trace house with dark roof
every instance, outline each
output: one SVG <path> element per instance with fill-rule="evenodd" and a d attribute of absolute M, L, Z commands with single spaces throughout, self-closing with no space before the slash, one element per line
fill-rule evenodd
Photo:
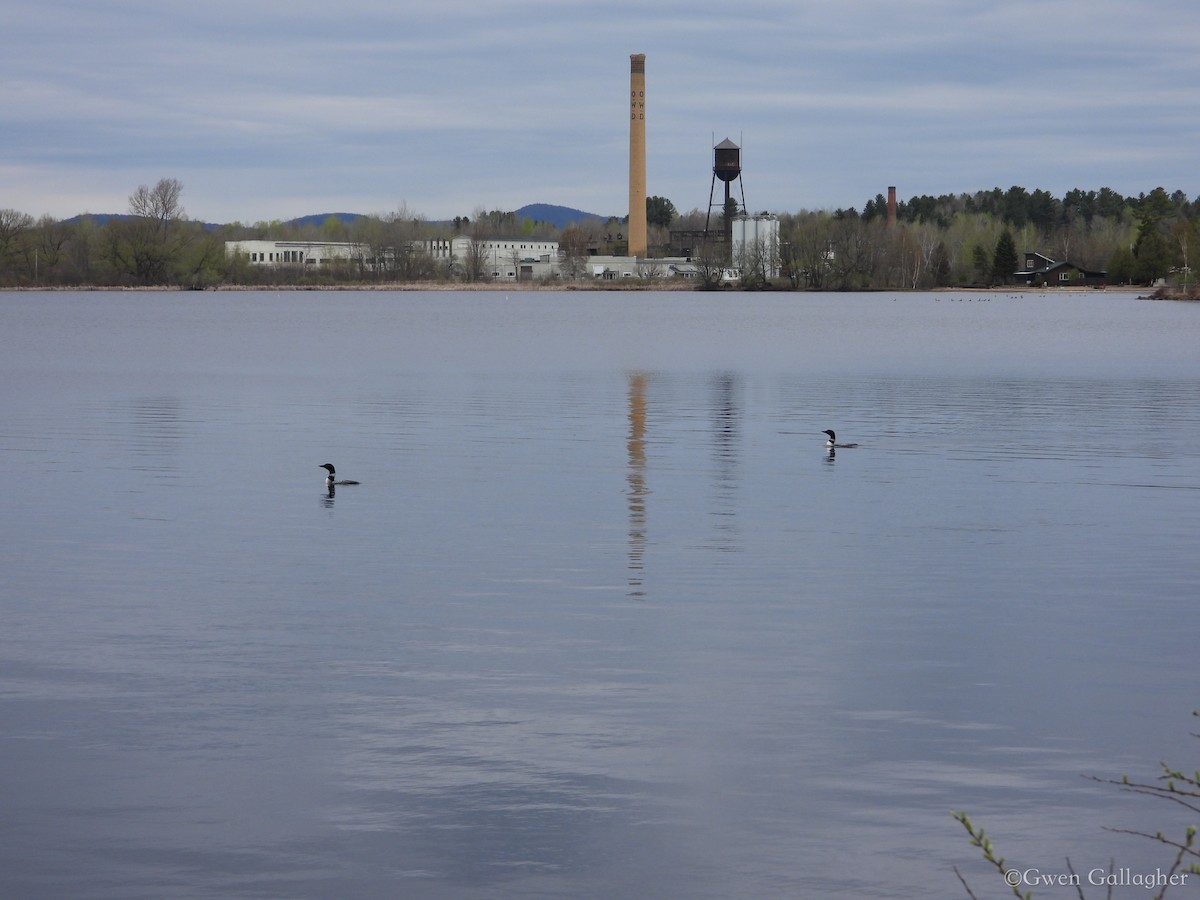
<path fill-rule="evenodd" d="M 1024 283 L 1034 287 L 1053 286 L 1101 286 L 1107 282 L 1107 271 L 1089 270 L 1068 261 L 1057 261 L 1037 252 L 1027 251 L 1024 256 L 1024 267 L 1013 274 L 1018 283 Z"/>

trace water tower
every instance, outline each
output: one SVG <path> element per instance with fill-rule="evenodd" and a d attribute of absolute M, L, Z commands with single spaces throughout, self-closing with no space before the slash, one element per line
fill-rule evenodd
<path fill-rule="evenodd" d="M 737 180 L 741 196 L 741 209 L 745 210 L 744 186 L 741 179 L 740 147 L 727 138 L 713 147 L 713 174 L 710 190 L 709 206 L 705 229 L 705 242 L 708 242 L 716 180 L 721 180 L 724 185 L 724 196 L 722 208 L 724 241 L 727 248 L 731 244 L 733 216 L 739 211 L 738 206 L 732 195 L 732 183 Z"/>

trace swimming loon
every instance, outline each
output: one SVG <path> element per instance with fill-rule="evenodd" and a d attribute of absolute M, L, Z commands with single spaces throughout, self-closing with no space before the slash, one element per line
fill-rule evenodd
<path fill-rule="evenodd" d="M 327 486 L 332 487 L 335 485 L 357 485 L 361 483 L 353 480 L 335 480 L 335 467 L 331 464 L 327 463 L 320 466 L 328 471 L 328 475 L 326 481 Z"/>
<path fill-rule="evenodd" d="M 857 443 L 836 443 L 836 433 L 832 430 L 827 429 L 821 432 L 829 436 L 826 446 L 831 449 L 838 448 L 855 448 L 859 446 Z"/>

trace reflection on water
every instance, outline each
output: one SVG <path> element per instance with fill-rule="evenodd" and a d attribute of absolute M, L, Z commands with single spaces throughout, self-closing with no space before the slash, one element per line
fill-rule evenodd
<path fill-rule="evenodd" d="M 713 458 L 715 467 L 714 484 L 716 489 L 713 514 L 716 518 L 716 527 L 722 538 L 714 549 L 726 551 L 737 549 L 738 526 L 737 517 L 737 470 L 741 436 L 739 427 L 741 415 L 738 377 L 726 372 L 713 377 L 712 386 L 713 395 L 709 406 L 712 422 Z"/>
<path fill-rule="evenodd" d="M 642 576 L 646 546 L 646 505 L 649 492 L 646 477 L 646 393 L 648 377 L 645 373 L 630 373 L 629 378 L 629 435 L 627 444 L 629 461 L 628 466 L 629 546 L 629 596 L 639 597 L 644 596 Z"/>
<path fill-rule="evenodd" d="M 1195 373 L 1196 310 L 1108 296 L 949 305 L 932 297 L 538 296 L 313 295 L 204 298 L 1 296 L 0 445 L 18 467 L 0 529 L 0 766 L 0 894 L 79 897 L 938 896 L 958 889 L 951 868 L 976 862 L 948 810 L 966 808 L 1013 860 L 1049 871 L 1066 855 L 1085 868 L 1118 862 L 1151 870 L 1164 858 L 1085 824 L 1127 825 L 1145 811 L 1078 777 L 1082 773 L 1152 777 L 1156 759 L 1188 764 L 1187 714 L 1195 704 L 1194 539 L 1200 525 L 1200 381 Z M 313 464 L 342 459 L 363 485 L 319 492 Z M 825 426 L 861 445 L 836 456 L 825 449 Z"/>
<path fill-rule="evenodd" d="M 185 425 L 180 400 L 176 397 L 137 398 L 127 410 L 131 418 L 135 438 L 130 442 L 132 468 L 161 475 L 171 472 L 170 459 L 177 453 Z"/>

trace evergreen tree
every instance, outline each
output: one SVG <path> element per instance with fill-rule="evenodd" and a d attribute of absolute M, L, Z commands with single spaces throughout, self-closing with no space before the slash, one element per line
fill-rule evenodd
<path fill-rule="evenodd" d="M 1138 220 L 1138 234 L 1133 249 L 1135 259 L 1134 276 L 1137 281 L 1149 283 L 1166 276 L 1175 264 L 1176 254 L 1164 234 L 1164 223 L 1174 212 L 1171 200 L 1163 188 L 1159 187 L 1139 199 Z"/>
<path fill-rule="evenodd" d="M 651 225 L 657 225 L 667 228 L 678 215 L 676 208 L 670 200 L 664 197 L 656 196 L 651 196 L 646 198 L 647 216 L 647 223 Z"/>
<path fill-rule="evenodd" d="M 1128 284 L 1134 281 L 1136 262 L 1131 251 L 1128 247 L 1122 246 L 1116 249 L 1109 261 L 1107 270 L 1109 283 Z"/>
<path fill-rule="evenodd" d="M 864 220 L 868 220 L 886 217 L 887 207 L 887 202 L 880 192 L 872 199 L 867 201 L 864 207 L 862 216 Z"/>
<path fill-rule="evenodd" d="M 1018 266 L 1017 253 L 1012 233 L 1006 228 L 998 239 L 993 257 L 992 268 L 993 281 L 1006 284 L 1010 282 Z"/>
<path fill-rule="evenodd" d="M 981 244 L 976 244 L 973 249 L 973 264 L 980 282 L 987 283 L 989 279 L 992 266 L 986 249 Z"/>
<path fill-rule="evenodd" d="M 1140 235 L 1132 253 L 1136 260 L 1134 268 L 1134 280 L 1148 284 L 1167 276 L 1174 264 L 1176 254 L 1157 226 Z"/>
<path fill-rule="evenodd" d="M 951 264 L 945 241 L 940 241 L 934 249 L 930 263 L 930 272 L 934 287 L 944 287 L 948 285 L 951 271 Z"/>

